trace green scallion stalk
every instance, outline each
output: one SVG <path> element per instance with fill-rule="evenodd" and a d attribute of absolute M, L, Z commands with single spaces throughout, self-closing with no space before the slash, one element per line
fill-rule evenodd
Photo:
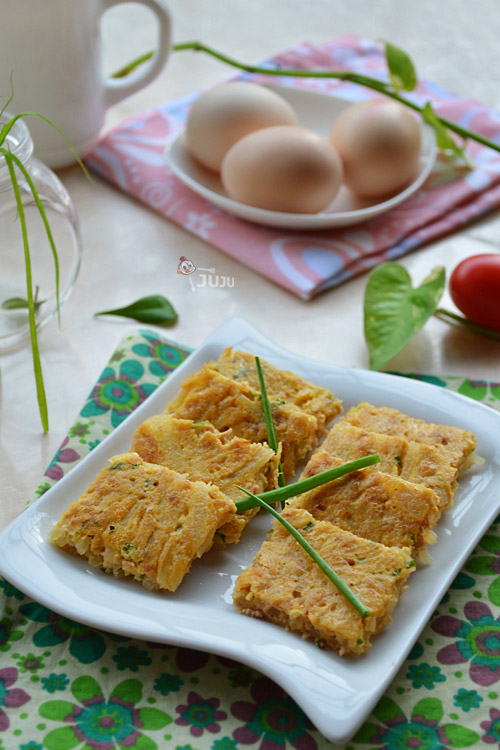
<path fill-rule="evenodd" d="M 83 171 L 89 181 L 93 182 L 92 178 L 85 165 L 71 142 L 61 129 L 51 120 L 38 112 L 32 111 L 23 111 L 13 116 L 8 122 L 4 124 L 0 131 L 0 146 L 4 143 L 8 134 L 16 122 L 23 117 L 36 117 L 42 120 L 56 130 L 66 143 L 78 164 Z"/>
<path fill-rule="evenodd" d="M 402 104 L 423 115 L 425 108 L 402 96 L 396 91 L 390 88 L 390 84 L 352 71 L 339 71 L 331 70 L 323 71 L 303 69 L 294 69 L 272 68 L 247 64 L 220 52 L 209 46 L 197 41 L 189 41 L 172 45 L 172 52 L 187 51 L 203 52 L 231 66 L 251 74 L 259 74 L 271 76 L 283 76 L 303 78 L 337 79 L 354 83 L 368 88 L 395 100 Z M 500 144 L 445 118 L 436 116 L 437 121 L 445 128 L 455 133 L 464 139 L 473 140 L 495 151 L 500 152 Z M 115 72 L 112 77 L 119 78 L 131 73 L 137 66 L 153 57 L 154 51 L 149 51 L 129 63 L 121 69 Z"/>
<path fill-rule="evenodd" d="M 243 488 L 238 486 L 238 488 L 244 492 L 257 503 L 274 516 L 287 530 L 295 539 L 346 599 L 358 612 L 364 618 L 369 616 L 370 612 L 346 583 L 313 548 L 296 528 L 260 497 Z"/>
<path fill-rule="evenodd" d="M 46 212 L 36 187 L 27 169 L 17 156 L 11 153 L 11 158 L 24 177 L 29 187 L 43 223 L 51 250 L 53 256 L 55 271 L 56 297 L 56 302 L 58 318 L 60 324 L 60 271 L 59 258 L 52 232 Z"/>
<path fill-rule="evenodd" d="M 279 449 L 274 429 L 271 409 L 261 365 L 259 356 L 255 356 L 256 365 L 260 386 L 262 403 L 263 407 L 267 431 L 269 445 L 276 455 Z M 285 482 L 282 465 L 280 460 L 278 467 L 278 481 L 279 487 L 285 486 Z"/>
<path fill-rule="evenodd" d="M 42 120 L 54 128 L 63 138 L 88 179 L 92 182 L 89 172 L 69 140 L 60 128 L 48 118 L 36 112 L 27 111 L 18 113 L 0 127 L 0 153 L 5 159 L 9 172 L 18 210 L 24 249 L 27 291 L 26 305 L 28 309 L 28 315 L 33 363 L 39 409 L 43 430 L 48 432 L 48 415 L 47 404 L 37 337 L 36 312 L 38 307 L 36 297 L 34 300 L 30 252 L 26 219 L 19 184 L 16 173 L 16 167 L 20 171 L 30 190 L 42 220 L 53 256 L 55 269 L 57 314 L 60 322 L 60 271 L 58 254 L 48 218 L 45 209 L 34 182 L 25 166 L 16 155 L 4 146 L 8 135 L 17 120 L 27 116 L 33 116 Z M 14 94 L 11 73 L 11 95 L 0 111 L 0 118 L 4 113 L 6 108 L 13 98 Z"/>
<path fill-rule="evenodd" d="M 338 466 L 331 468 L 300 481 L 261 494 L 241 499 L 235 502 L 236 508 L 238 513 L 260 506 L 262 500 L 268 503 L 275 503 L 280 502 L 313 489 L 343 476 L 347 474 L 367 467 L 380 462 L 380 455 L 376 453 L 371 455 L 350 461 Z M 244 490 L 248 496 L 248 491 Z"/>
<path fill-rule="evenodd" d="M 34 371 L 39 409 L 43 429 L 45 433 L 49 430 L 47 404 L 43 378 L 42 369 L 37 337 L 32 277 L 31 261 L 25 213 L 20 190 L 15 169 L 15 164 L 12 153 L 4 148 L 0 148 L 0 153 L 4 156 L 9 172 L 16 203 L 21 229 L 24 250 L 25 262 L 29 325 Z"/>
<path fill-rule="evenodd" d="M 434 313 L 435 317 L 444 321 L 450 323 L 450 320 L 455 322 L 460 325 L 488 338 L 492 339 L 496 341 L 500 341 L 500 331 L 485 327 L 475 323 L 461 316 L 443 308 L 437 308 Z"/>

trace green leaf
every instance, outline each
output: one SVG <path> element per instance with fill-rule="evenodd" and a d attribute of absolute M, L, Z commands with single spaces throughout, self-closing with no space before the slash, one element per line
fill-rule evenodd
<path fill-rule="evenodd" d="M 99 684 L 93 677 L 84 675 L 74 680 L 71 687 L 71 691 L 76 700 L 80 702 L 88 701 L 93 699 L 102 697 L 103 693 Z"/>
<path fill-rule="evenodd" d="M 144 323 L 163 324 L 172 324 L 176 321 L 178 317 L 177 313 L 169 301 L 163 295 L 151 295 L 139 299 L 130 305 L 119 308 L 99 312 L 95 313 L 96 316 L 103 315 L 112 315 L 130 318 Z"/>
<path fill-rule="evenodd" d="M 156 742 L 148 736 L 144 734 L 140 734 L 135 741 L 133 746 L 133 750 L 158 750 L 158 746 Z M 130 747 L 130 745 L 123 743 L 119 742 L 117 747 L 121 750 L 128 750 Z"/>
<path fill-rule="evenodd" d="M 391 82 L 394 89 L 398 92 L 402 89 L 408 91 L 414 90 L 417 84 L 417 75 L 412 61 L 405 51 L 384 40 L 382 40 L 385 47 L 385 54 Z"/>
<path fill-rule="evenodd" d="M 5 300 L 1 303 L 1 308 L 5 310 L 28 309 L 29 305 L 27 300 L 23 298 L 19 297 L 13 297 Z"/>
<path fill-rule="evenodd" d="M 157 730 L 163 728 L 172 722 L 172 718 L 165 712 L 159 709 L 148 707 L 144 707 L 138 709 L 139 719 L 142 725 L 142 728 L 146 730 Z"/>
<path fill-rule="evenodd" d="M 460 571 L 450 585 L 450 588 L 456 590 L 463 590 L 471 588 L 476 585 L 476 580 L 470 576 L 466 575 L 464 572 Z"/>
<path fill-rule="evenodd" d="M 378 735 L 379 731 L 379 727 L 372 723 L 367 722 L 363 724 L 356 734 L 352 737 L 352 741 L 358 743 L 367 744 L 371 743 L 374 738 Z"/>
<path fill-rule="evenodd" d="M 465 151 L 465 143 L 462 145 L 458 144 L 449 131 L 442 123 L 440 119 L 435 112 L 430 102 L 426 102 L 421 111 L 422 117 L 425 122 L 432 127 L 435 133 L 437 146 L 443 151 L 445 155 L 450 155 L 454 157 L 458 156 L 463 158 L 471 166 L 473 166 L 468 156 Z"/>
<path fill-rule="evenodd" d="M 404 267 L 394 262 L 387 262 L 377 267 L 371 272 L 366 286 L 364 302 L 364 333 L 370 356 L 370 368 L 378 370 L 400 351 L 421 328 L 436 309 L 445 287 L 445 271 L 443 267 L 435 268 L 416 289 L 412 285 L 410 276 Z"/>
<path fill-rule="evenodd" d="M 462 726 L 454 724 L 450 724 L 442 726 L 442 731 L 447 739 L 451 748 L 458 748 L 467 747 L 476 743 L 480 738 L 479 734 L 472 730 Z"/>
<path fill-rule="evenodd" d="M 136 704 L 140 702 L 142 698 L 142 684 L 139 680 L 133 679 L 129 679 L 123 681 L 116 685 L 111 694 L 111 698 L 118 698 L 124 701 Z"/>
<path fill-rule="evenodd" d="M 389 723 L 395 720 L 399 720 L 404 718 L 404 713 L 397 703 L 390 698 L 384 696 L 377 704 L 372 713 L 378 720 L 384 723 Z"/>
<path fill-rule="evenodd" d="M 500 554 L 500 537 L 491 535 L 486 535 L 480 540 L 479 547 L 495 555 Z"/>
<path fill-rule="evenodd" d="M 435 698 L 424 698 L 415 704 L 414 708 L 411 714 L 412 718 L 419 716 L 423 717 L 427 721 L 433 721 L 438 723 L 442 720 L 444 713 L 442 703 L 441 701 Z"/>
<path fill-rule="evenodd" d="M 19 630 L 11 630 L 9 638 L 9 642 L 14 642 L 19 640 L 23 638 L 24 636 L 24 632 Z"/>
<path fill-rule="evenodd" d="M 468 560 L 465 567 L 466 570 L 477 575 L 486 575 L 490 576 L 496 574 L 492 568 L 492 564 L 494 561 L 494 557 L 490 557 L 478 556 L 480 557 L 475 557 Z"/>
<path fill-rule="evenodd" d="M 488 590 L 488 596 L 491 602 L 496 606 L 500 606 L 500 576 L 498 576 L 491 584 Z"/>
<path fill-rule="evenodd" d="M 81 739 L 77 738 L 72 728 L 68 727 L 61 727 L 49 732 L 44 738 L 44 746 L 49 750 L 71 750 L 81 743 Z"/>
<path fill-rule="evenodd" d="M 8 310 L 29 309 L 29 304 L 27 299 L 19 297 L 13 297 L 4 300 L 1 305 L 1 309 Z M 36 313 L 45 300 L 37 301 L 35 298 L 33 305 Z"/>
<path fill-rule="evenodd" d="M 485 397 L 487 392 L 487 385 L 485 381 L 473 381 L 469 379 L 465 379 L 459 387 L 457 392 L 470 398 L 474 399 L 478 401 L 482 401 Z"/>
<path fill-rule="evenodd" d="M 72 715 L 74 706 L 74 704 L 68 701 L 58 700 L 52 700 L 41 704 L 39 708 L 39 713 L 42 718 L 58 721 L 64 721 L 66 717 Z"/>

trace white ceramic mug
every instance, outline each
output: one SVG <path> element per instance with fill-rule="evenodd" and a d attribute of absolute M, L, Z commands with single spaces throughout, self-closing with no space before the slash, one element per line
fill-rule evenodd
<path fill-rule="evenodd" d="M 9 112 L 36 111 L 51 119 L 67 136 L 79 154 L 83 155 L 92 148 L 103 125 L 107 109 L 151 82 L 159 73 L 167 61 L 171 44 L 171 21 L 169 12 L 164 0 L 2 0 L 0 34 L 0 108 L 10 94 L 10 73 L 13 77 L 14 98 L 8 108 Z M 158 25 L 158 35 L 155 55 L 145 66 L 122 79 L 104 78 L 101 67 L 100 25 L 103 13 L 110 8 L 124 2 L 137 2 L 154 12 Z M 35 155 L 49 166 L 60 167 L 72 163 L 75 159 L 61 137 L 52 127 L 37 118 L 30 117 L 27 122 L 35 144 Z"/>

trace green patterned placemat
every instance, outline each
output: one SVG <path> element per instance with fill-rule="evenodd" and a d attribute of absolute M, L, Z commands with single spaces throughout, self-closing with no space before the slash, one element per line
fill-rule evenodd
<path fill-rule="evenodd" d="M 231 660 L 192 650 L 140 641 L 94 630 L 52 612 L 0 579 L 0 750 L 164 750 L 235 750 L 244 746 L 254 750 L 314 750 L 332 746 L 310 723 L 301 710 L 279 686 L 254 670 Z M 487 532 L 451 586 L 390 687 L 361 729 L 345 747 L 354 750 L 435 750 L 468 747 L 500 747 L 500 537 L 500 516 Z M 36 490 L 33 499 L 44 493 L 133 411 L 189 354 L 190 349 L 164 339 L 154 331 L 141 330 L 125 338 L 112 356 Z M 410 376 L 451 389 L 500 409 L 500 384 L 462 378 Z"/>

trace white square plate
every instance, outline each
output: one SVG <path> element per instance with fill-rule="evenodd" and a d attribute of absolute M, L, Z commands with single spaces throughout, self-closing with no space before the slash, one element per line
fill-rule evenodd
<path fill-rule="evenodd" d="M 346 369 L 311 361 L 279 348 L 242 319 L 234 318 L 222 325 L 131 416 L 62 480 L 17 518 L 0 536 L 0 573 L 24 592 L 55 611 L 93 627 L 143 639 L 210 651 L 247 663 L 275 680 L 293 697 L 327 739 L 337 742 L 346 741 L 359 727 L 390 682 L 465 559 L 498 512 L 500 483 L 499 414 L 469 399 L 434 386 L 400 377 L 366 371 Z M 345 409 L 363 400 L 393 407 L 425 420 L 470 429 L 477 435 L 479 453 L 486 462 L 470 470 L 460 485 L 454 507 L 445 513 L 437 528 L 438 541 L 432 549 L 433 563 L 416 571 L 394 613 L 394 622 L 379 635 L 366 655 L 357 659 L 342 658 L 328 650 L 322 650 L 277 626 L 237 614 L 230 594 L 237 575 L 250 563 L 263 538 L 270 519 L 262 513 L 247 530 L 242 541 L 223 552 L 213 552 L 196 562 L 175 595 L 151 593 L 133 581 L 111 577 L 52 546 L 48 541 L 49 532 L 65 508 L 84 491 L 111 456 L 128 450 L 134 429 L 147 417 L 162 412 L 186 376 L 200 368 L 207 361 L 216 358 L 227 345 L 243 349 L 329 388 L 343 400 Z"/>

